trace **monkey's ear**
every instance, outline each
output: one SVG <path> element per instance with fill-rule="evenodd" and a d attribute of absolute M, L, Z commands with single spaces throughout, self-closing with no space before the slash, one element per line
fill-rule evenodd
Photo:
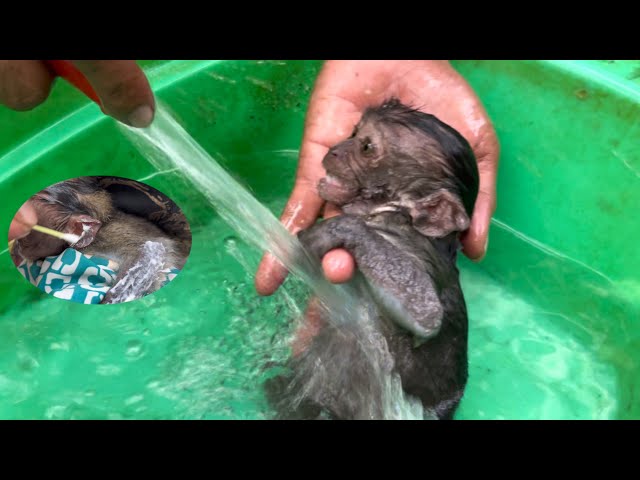
<path fill-rule="evenodd" d="M 414 201 L 410 206 L 410 214 L 412 218 L 414 227 L 421 233 L 426 236 L 433 237 L 443 237 L 455 231 L 460 232 L 464 231 L 469 227 L 470 221 L 464 207 L 458 198 L 446 189 L 441 189 L 425 197 Z"/>
<path fill-rule="evenodd" d="M 66 232 L 81 236 L 80 240 L 72 247 L 79 248 L 83 248 L 89 245 L 94 241 L 97 234 L 102 225 L 100 221 L 92 217 L 85 215 L 73 215 L 67 223 Z"/>

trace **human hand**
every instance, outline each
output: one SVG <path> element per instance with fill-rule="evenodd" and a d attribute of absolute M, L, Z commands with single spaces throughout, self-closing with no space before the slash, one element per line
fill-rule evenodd
<path fill-rule="evenodd" d="M 155 110 L 155 99 L 146 76 L 134 60 L 75 60 L 71 61 L 87 79 L 99 97 L 105 113 L 126 124 L 135 127 L 146 127 L 152 122 Z M 21 111 L 31 110 L 42 103 L 48 98 L 54 77 L 44 61 L 34 60 L 0 60 L 0 103 L 14 110 Z"/>
<path fill-rule="evenodd" d="M 33 226 L 37 224 L 38 221 L 35 209 L 28 200 L 18 211 L 14 217 L 10 225 L 8 237 L 9 242 L 23 237 L 29 234 Z"/>
<path fill-rule="evenodd" d="M 380 104 L 392 96 L 404 103 L 436 116 L 456 129 L 468 140 L 476 155 L 480 177 L 479 192 L 469 230 L 461 237 L 464 253 L 473 260 L 481 260 L 486 253 L 490 221 L 496 206 L 496 182 L 499 152 L 500 148 L 494 128 L 481 102 L 471 87 L 448 61 L 420 60 L 394 61 L 327 61 L 320 72 L 309 104 L 295 185 L 281 218 L 282 223 L 293 235 L 313 224 L 322 211 L 324 219 L 341 213 L 335 206 L 326 203 L 318 196 L 317 183 L 325 174 L 321 162 L 329 148 L 347 138 L 367 107 Z M 286 278 L 287 271 L 271 254 L 265 254 L 256 274 L 256 289 L 260 295 L 271 295 Z M 350 279 L 355 269 L 353 258 L 344 250 L 338 249 L 326 254 L 322 262 L 325 275 L 333 283 L 341 283 Z"/>

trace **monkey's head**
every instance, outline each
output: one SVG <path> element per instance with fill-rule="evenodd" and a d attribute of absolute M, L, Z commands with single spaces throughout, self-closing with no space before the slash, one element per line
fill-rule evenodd
<path fill-rule="evenodd" d="M 330 149 L 322 163 L 328 175 L 319 181 L 318 189 L 322 198 L 341 207 L 347 213 L 370 213 L 382 208 L 402 210 L 410 215 L 414 227 L 425 236 L 443 237 L 453 232 L 462 232 L 468 228 L 478 192 L 479 178 L 475 156 L 468 142 L 454 129 L 433 116 L 405 106 L 394 98 L 381 105 L 367 110 L 349 138 Z"/>
<path fill-rule="evenodd" d="M 103 223 L 109 220 L 114 209 L 110 195 L 98 186 L 95 177 L 83 177 L 57 183 L 39 192 L 31 197 L 29 201 L 36 211 L 39 225 L 66 233 L 71 233 L 81 236 L 80 240 L 72 248 L 81 249 L 92 243 Z M 36 231 L 32 231 L 26 236 L 16 241 L 12 251 L 12 256 L 16 265 L 23 259 L 33 261 L 60 253 L 70 245 L 64 241 Z"/>

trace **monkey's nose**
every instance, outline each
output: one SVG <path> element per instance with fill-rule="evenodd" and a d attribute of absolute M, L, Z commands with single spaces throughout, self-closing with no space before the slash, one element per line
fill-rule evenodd
<path fill-rule="evenodd" d="M 337 160 L 339 156 L 338 152 L 333 148 L 331 148 L 327 153 L 323 159 L 322 164 L 325 169 L 329 169 L 336 165 Z"/>

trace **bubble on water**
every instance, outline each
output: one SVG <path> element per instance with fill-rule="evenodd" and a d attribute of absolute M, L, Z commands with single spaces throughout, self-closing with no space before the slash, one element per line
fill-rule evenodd
<path fill-rule="evenodd" d="M 144 400 L 144 396 L 140 394 L 137 394 L 126 399 L 124 403 L 128 406 L 138 403 Z"/>
<path fill-rule="evenodd" d="M 53 342 L 52 344 L 51 342 L 49 349 L 52 350 L 61 350 L 66 351 L 68 352 L 70 348 L 68 342 Z"/>
<path fill-rule="evenodd" d="M 26 371 L 31 371 L 37 369 L 40 365 L 38 361 L 32 355 L 22 353 L 18 355 L 18 366 L 21 370 Z"/>
<path fill-rule="evenodd" d="M 126 346 L 126 356 L 132 358 L 139 357 L 143 353 L 144 347 L 141 341 L 135 340 L 130 340 Z"/>
<path fill-rule="evenodd" d="M 66 408 L 64 405 L 55 405 L 46 409 L 45 414 L 45 418 L 50 419 L 60 419 L 62 418 Z"/>
<path fill-rule="evenodd" d="M 223 241 L 224 247 L 228 250 L 234 250 L 238 248 L 238 238 L 234 236 L 227 236 Z"/>
<path fill-rule="evenodd" d="M 99 365 L 96 370 L 96 373 L 101 376 L 114 376 L 120 374 L 122 370 L 120 366 L 109 364 L 111 365 Z"/>

